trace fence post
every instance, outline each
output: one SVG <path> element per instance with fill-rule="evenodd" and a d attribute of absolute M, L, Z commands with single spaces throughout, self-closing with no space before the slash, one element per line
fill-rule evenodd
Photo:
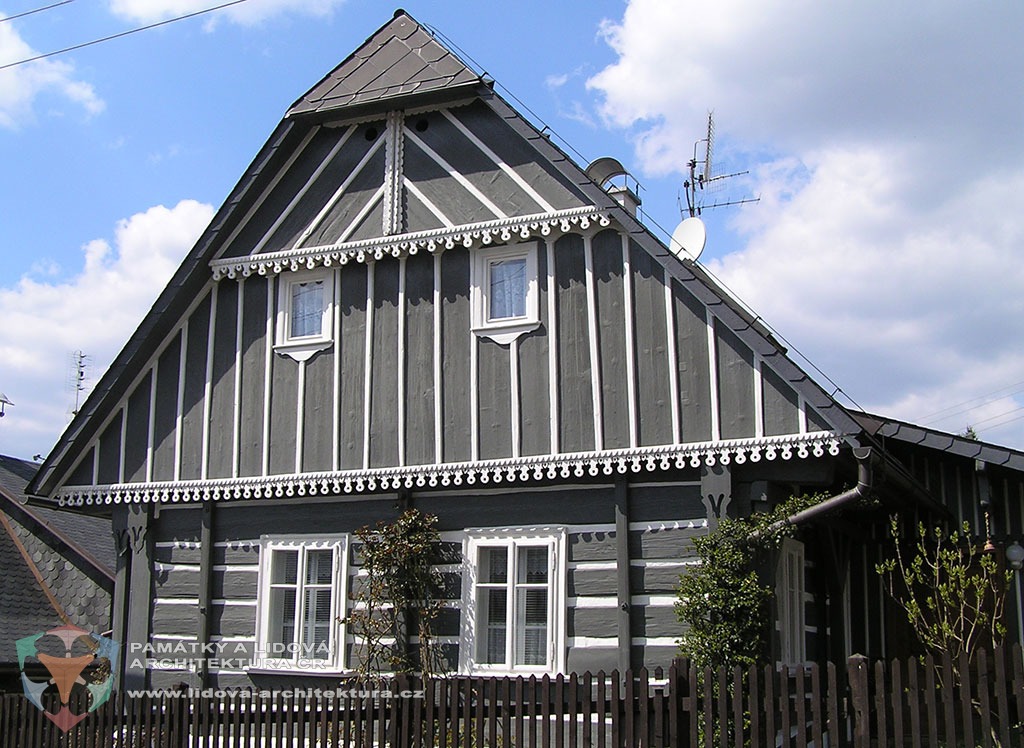
<path fill-rule="evenodd" d="M 854 721 L 853 726 L 854 748 L 869 748 L 870 742 L 870 725 L 869 720 L 870 708 L 869 685 L 869 665 L 866 657 L 859 655 L 849 657 L 847 671 L 850 687 Z"/>

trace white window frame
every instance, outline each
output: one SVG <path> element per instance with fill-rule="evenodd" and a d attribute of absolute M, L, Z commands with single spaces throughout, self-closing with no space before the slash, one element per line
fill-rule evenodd
<path fill-rule="evenodd" d="M 780 645 L 780 660 L 783 665 L 795 665 L 804 664 L 806 660 L 806 622 L 805 581 L 806 569 L 804 543 L 791 538 L 785 538 L 781 546 L 777 571 L 776 597 L 778 614 Z"/>
<path fill-rule="evenodd" d="M 464 547 L 462 634 L 460 644 L 460 672 L 468 674 L 494 675 L 553 674 L 564 672 L 566 647 L 566 534 L 564 528 L 468 529 Z M 549 559 L 548 598 L 548 642 L 546 663 L 542 665 L 516 665 L 512 662 L 516 639 L 515 614 L 515 562 L 517 549 L 528 546 L 542 546 L 548 549 Z M 507 547 L 511 572 L 508 578 L 509 591 L 508 619 L 505 662 L 494 664 L 477 662 L 478 633 L 477 598 L 479 579 L 478 557 L 481 549 L 495 546 Z"/>
<path fill-rule="evenodd" d="M 537 258 L 538 242 L 532 241 L 518 244 L 490 247 L 474 250 L 471 271 L 472 330 L 478 335 L 489 338 L 503 345 L 507 345 L 520 336 L 540 326 Z M 490 269 L 495 263 L 521 259 L 526 261 L 526 286 L 525 311 L 524 316 L 491 320 L 489 312 L 490 306 Z"/>
<path fill-rule="evenodd" d="M 333 320 L 335 271 L 319 271 L 290 271 L 282 273 L 278 278 L 278 289 L 275 344 L 275 350 L 298 361 L 307 360 L 316 353 L 331 346 L 333 342 Z M 292 299 L 292 289 L 294 285 L 323 280 L 323 303 L 320 334 L 315 335 L 292 337 L 291 333 Z"/>
<path fill-rule="evenodd" d="M 346 612 L 348 565 L 348 535 L 285 535 L 260 537 L 260 551 L 256 625 L 256 645 L 253 663 L 248 670 L 255 672 L 296 672 L 329 675 L 344 673 L 346 632 L 343 622 Z M 302 589 L 305 585 L 305 560 L 307 552 L 313 550 L 333 550 L 331 620 L 329 642 L 330 656 L 323 660 L 276 657 L 274 652 L 268 652 L 268 639 L 271 629 L 271 561 L 274 551 L 299 551 L 296 604 L 299 613 L 302 607 Z M 301 622 L 296 619 L 296 635 L 301 637 Z"/>

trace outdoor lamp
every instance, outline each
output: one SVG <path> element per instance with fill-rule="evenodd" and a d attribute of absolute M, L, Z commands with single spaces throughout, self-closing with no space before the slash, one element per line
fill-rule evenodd
<path fill-rule="evenodd" d="M 1007 561 L 1011 568 L 1016 571 L 1020 571 L 1024 565 L 1024 548 L 1016 541 L 1008 546 L 1005 551 Z"/>

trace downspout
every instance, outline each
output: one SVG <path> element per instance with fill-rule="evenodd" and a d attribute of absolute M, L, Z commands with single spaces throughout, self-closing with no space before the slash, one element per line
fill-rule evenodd
<path fill-rule="evenodd" d="M 778 531 L 787 525 L 800 525 L 862 498 L 866 498 L 874 488 L 874 479 L 872 467 L 873 451 L 870 447 L 853 448 L 853 453 L 858 463 L 858 481 L 855 487 L 831 497 L 813 506 L 809 507 L 771 525 L 766 531 L 770 533 Z"/>

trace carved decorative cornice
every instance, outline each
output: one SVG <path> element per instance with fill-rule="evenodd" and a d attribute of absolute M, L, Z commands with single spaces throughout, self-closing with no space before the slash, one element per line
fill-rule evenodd
<path fill-rule="evenodd" d="M 683 468 L 782 459 L 817 457 L 839 454 L 841 436 L 833 432 L 816 432 L 808 434 L 633 448 L 607 451 L 524 457 L 472 462 L 241 478 L 116 484 L 101 486 L 68 486 L 56 494 L 61 506 L 82 506 L 153 502 L 164 503 L 330 496 L 430 487 L 512 484 L 534 480 L 554 480 Z"/>
<path fill-rule="evenodd" d="M 595 224 L 606 228 L 611 222 L 607 214 L 591 205 L 549 213 L 530 215 L 394 236 L 259 254 L 240 258 L 221 258 L 210 263 L 214 280 L 247 278 L 252 275 L 274 275 L 287 271 L 344 265 L 350 262 L 369 262 L 389 256 L 396 258 L 415 254 L 421 250 L 433 253 L 458 246 L 469 248 L 549 236 L 554 232 L 567 233 L 576 229 L 585 231 Z"/>

